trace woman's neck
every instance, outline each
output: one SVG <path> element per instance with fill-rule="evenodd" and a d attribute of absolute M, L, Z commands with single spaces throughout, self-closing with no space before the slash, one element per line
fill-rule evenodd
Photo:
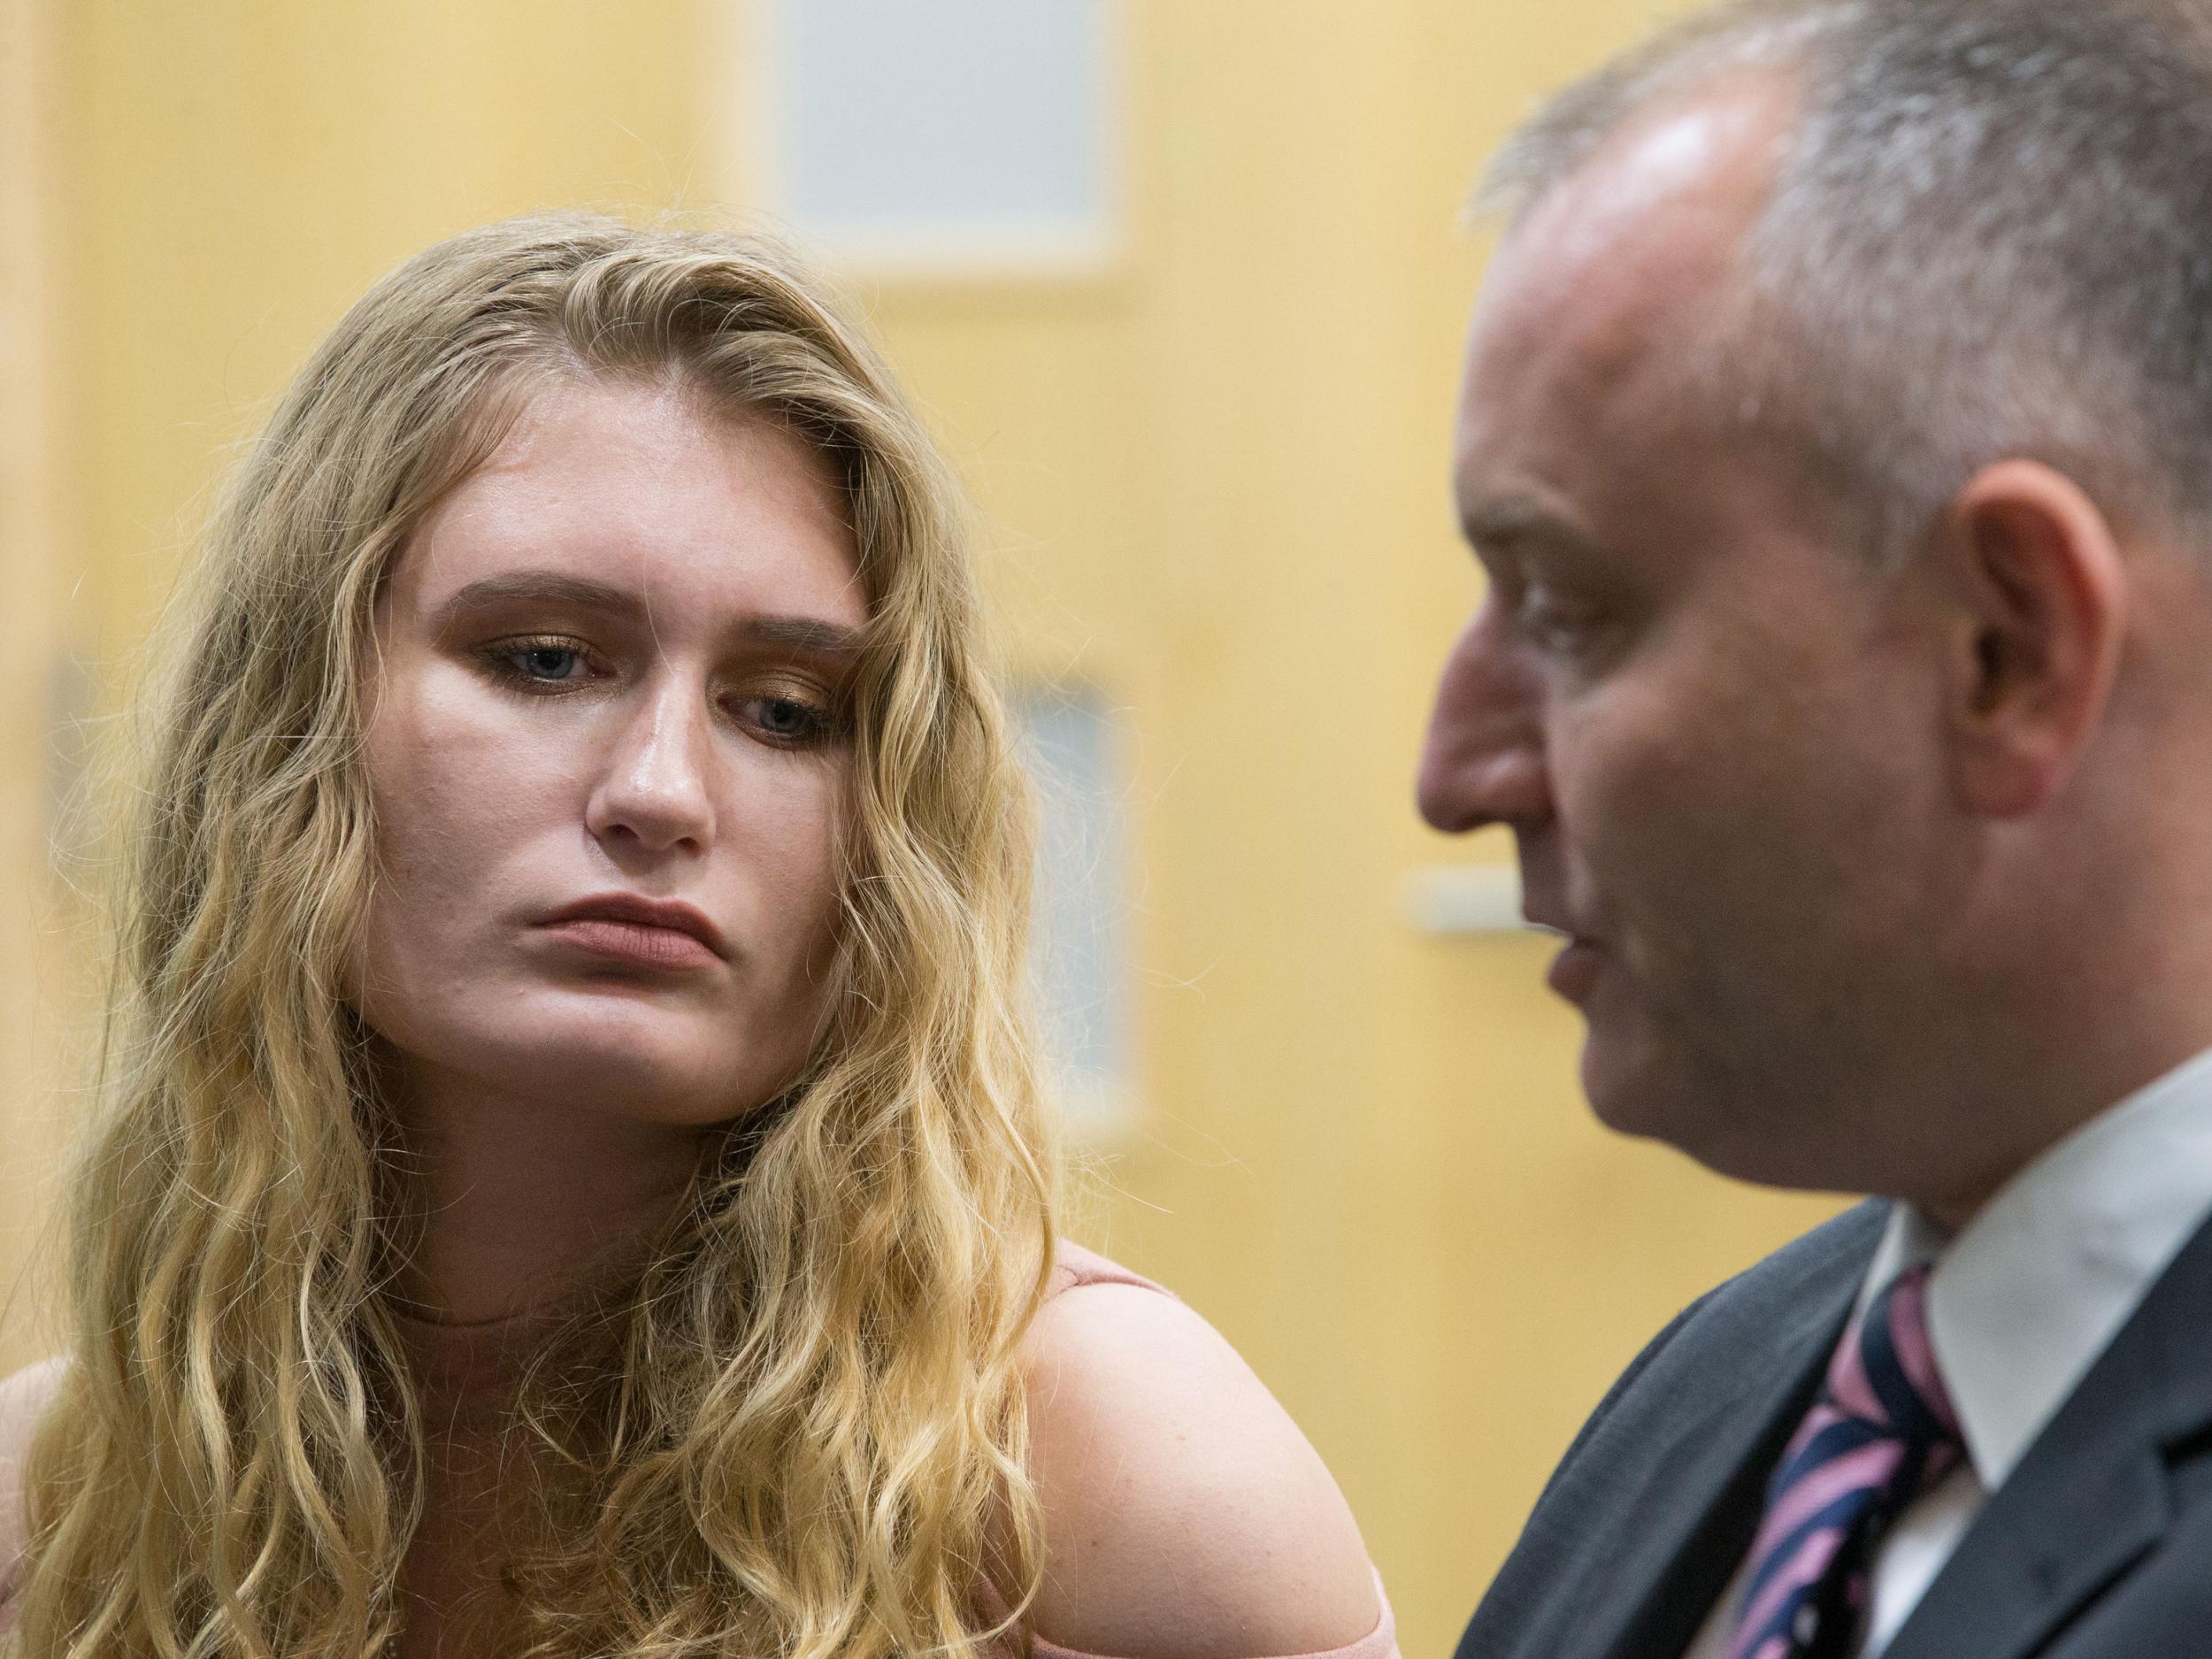
<path fill-rule="evenodd" d="M 423 1209 L 413 1248 L 397 1284 L 402 1295 L 431 1317 L 453 1324 L 488 1322 L 542 1306 L 641 1247 L 666 1221 L 695 1173 L 703 1137 L 698 1129 L 620 1121 L 572 1103 L 517 1098 L 449 1074 L 415 1075 L 405 1080 L 399 1116 Z"/>

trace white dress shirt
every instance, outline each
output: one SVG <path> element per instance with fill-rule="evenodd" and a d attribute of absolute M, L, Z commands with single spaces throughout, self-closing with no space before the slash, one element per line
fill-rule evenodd
<path fill-rule="evenodd" d="M 1908 1205 L 1896 1206 L 1860 1292 L 1862 1308 L 1901 1271 L 1932 1261 L 1927 1306 L 1932 1347 L 1957 1413 L 1967 1456 L 1952 1474 L 1905 1509 L 1877 1548 L 1871 1613 L 1856 1659 L 1878 1659 L 1945 1564 L 1987 1499 L 2004 1482 L 2176 1256 L 2212 1211 L 2212 1050 L 2207 1050 L 2093 1119 L 2019 1172 L 1954 1239 Z M 1684 1659 L 1725 1659 L 1748 1563 L 1718 1601 Z"/>

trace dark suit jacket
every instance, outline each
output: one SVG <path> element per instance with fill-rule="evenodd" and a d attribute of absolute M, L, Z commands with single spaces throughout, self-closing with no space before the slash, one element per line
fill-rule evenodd
<path fill-rule="evenodd" d="M 1888 1206 L 1869 1202 L 1801 1239 L 1686 1310 L 1634 1362 L 1578 1435 L 1461 1640 L 1457 1659 L 1679 1659 L 1747 1552 L 1761 1514 L 1765 1480 L 1813 1396 L 1882 1233 Z M 2212 1659 L 2212 1225 L 2194 1236 L 1983 1511 L 1886 1652 L 1893 1659 Z"/>

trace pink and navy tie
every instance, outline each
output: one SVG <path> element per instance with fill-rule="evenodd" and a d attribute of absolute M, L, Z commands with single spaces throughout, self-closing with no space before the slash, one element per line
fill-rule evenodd
<path fill-rule="evenodd" d="M 1847 1653 L 1868 1611 L 1872 1557 L 1880 1536 L 1902 1509 L 1957 1466 L 1962 1450 L 1955 1411 L 1937 1370 L 1926 1324 L 1927 1266 L 1901 1274 L 1845 1332 L 1818 1399 L 1787 1448 L 1770 1482 L 1729 1659 L 1824 1659 Z"/>

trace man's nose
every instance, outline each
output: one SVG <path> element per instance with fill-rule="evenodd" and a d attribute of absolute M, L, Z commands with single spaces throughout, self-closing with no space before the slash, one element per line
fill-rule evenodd
<path fill-rule="evenodd" d="M 671 678 L 626 713 L 587 807 L 588 828 L 610 850 L 662 854 L 675 849 L 704 849 L 714 832 L 713 794 L 708 775 L 712 764 L 711 712 L 702 695 Z"/>
<path fill-rule="evenodd" d="M 1455 643 L 1440 676 L 1418 773 L 1416 796 L 1422 818 L 1438 830 L 1458 834 L 1497 822 L 1525 829 L 1548 819 L 1552 808 L 1542 737 L 1540 698 L 1536 668 L 1505 634 L 1502 621 L 1486 603 Z"/>

